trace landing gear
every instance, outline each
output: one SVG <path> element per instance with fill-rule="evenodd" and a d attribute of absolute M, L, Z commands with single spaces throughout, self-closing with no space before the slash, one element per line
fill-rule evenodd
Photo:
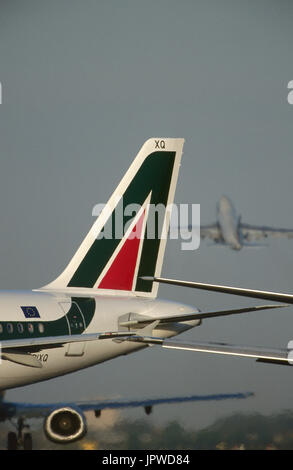
<path fill-rule="evenodd" d="M 10 432 L 8 433 L 7 442 L 7 450 L 17 450 L 18 447 L 17 436 L 15 432 Z"/>
<path fill-rule="evenodd" d="M 18 450 L 22 448 L 24 450 L 32 450 L 32 437 L 30 433 L 23 433 L 24 429 L 29 429 L 29 426 L 24 423 L 24 419 L 23 418 L 19 418 L 16 425 L 17 433 L 15 432 L 9 432 L 7 438 L 7 450 Z"/>
<path fill-rule="evenodd" d="M 26 450 L 32 450 L 32 435 L 30 433 L 26 433 L 25 435 L 24 433 L 23 442 L 23 449 Z"/>

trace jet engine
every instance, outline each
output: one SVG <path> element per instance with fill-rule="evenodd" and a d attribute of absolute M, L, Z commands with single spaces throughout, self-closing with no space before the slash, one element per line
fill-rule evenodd
<path fill-rule="evenodd" d="M 70 443 L 80 439 L 85 436 L 87 431 L 86 420 L 84 416 L 80 410 L 77 410 L 70 407 L 63 407 L 65 408 L 60 408 L 53 411 L 47 416 L 44 422 L 44 431 L 47 438 L 52 441 L 58 443 Z"/>

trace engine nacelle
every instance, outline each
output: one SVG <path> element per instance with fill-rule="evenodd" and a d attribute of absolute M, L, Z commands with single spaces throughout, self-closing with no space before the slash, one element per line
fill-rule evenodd
<path fill-rule="evenodd" d="M 75 441 L 84 437 L 87 431 L 86 420 L 84 416 L 80 410 L 77 410 L 70 407 L 64 407 L 55 410 L 50 413 L 47 417 L 44 422 L 44 431 L 48 439 L 54 442 L 59 443 L 70 443 Z"/>

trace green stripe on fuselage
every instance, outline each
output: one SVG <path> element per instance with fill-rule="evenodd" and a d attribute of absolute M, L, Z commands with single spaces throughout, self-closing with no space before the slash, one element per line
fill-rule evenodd
<path fill-rule="evenodd" d="M 68 325 L 68 321 L 75 313 L 77 305 L 82 313 L 85 325 L 84 325 L 77 331 L 71 330 L 71 334 L 79 334 L 83 333 L 85 329 L 91 322 L 95 312 L 95 300 L 92 298 L 79 298 L 75 297 L 71 299 L 73 303 L 66 315 L 56 320 L 50 321 L 45 321 L 45 312 L 40 311 L 40 318 L 36 321 L 25 319 L 22 321 L 0 321 L 0 328 L 2 327 L 0 334 L 0 340 L 18 339 L 42 337 L 55 336 L 62 336 L 70 334 Z M 33 331 L 29 330 L 29 325 L 33 325 Z M 38 325 L 42 325 L 41 332 Z"/>

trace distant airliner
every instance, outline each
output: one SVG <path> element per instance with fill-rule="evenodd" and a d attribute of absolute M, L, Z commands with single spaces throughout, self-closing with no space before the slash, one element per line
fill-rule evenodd
<path fill-rule="evenodd" d="M 263 226 L 251 225 L 242 223 L 241 218 L 230 199 L 226 196 L 222 196 L 217 204 L 217 219 L 215 223 L 208 225 L 201 225 L 200 230 L 201 239 L 210 238 L 217 244 L 227 245 L 234 250 L 239 250 L 243 248 L 243 246 L 261 246 L 250 243 L 257 240 L 262 240 L 270 236 L 275 237 L 280 237 L 293 238 L 293 229 L 275 228 L 267 226 Z M 188 226 L 189 230 L 191 230 L 192 226 Z"/>
<path fill-rule="evenodd" d="M 139 350 L 155 343 L 165 348 L 210 352 L 220 354 L 249 357 L 264 361 L 288 362 L 288 350 L 275 351 L 252 348 L 228 347 L 222 344 L 187 343 L 168 339 L 201 324 L 204 319 L 271 308 L 277 305 L 256 306 L 201 312 L 194 307 L 176 302 L 156 299 L 167 237 L 161 235 L 168 232 L 170 215 L 167 209 L 173 203 L 184 139 L 158 139 L 152 138 L 145 143 L 64 271 L 54 281 L 43 287 L 29 291 L 0 291 L 0 340 L 1 344 L 0 387 L 1 391 L 42 381 L 86 368 Z M 0 405 L 0 420 L 18 416 L 17 433 L 10 433 L 8 439 L 9 449 L 16 448 L 20 443 L 27 448 L 31 446 L 31 436 L 23 436 L 24 416 L 45 416 L 44 429 L 48 438 L 56 442 L 72 442 L 84 436 L 86 431 L 84 412 L 89 409 L 100 410 L 107 406 L 102 403 L 73 403 L 43 405 L 16 404 L 2 401 Z M 156 228 L 156 237 L 148 237 L 146 229 L 152 207 L 160 204 L 164 209 L 162 226 Z M 117 215 L 122 215 L 123 232 L 120 237 L 116 237 Z M 152 406 L 152 402 L 139 401 L 124 404 L 124 406 Z M 136 206 L 137 212 L 129 216 L 129 208 Z"/>

